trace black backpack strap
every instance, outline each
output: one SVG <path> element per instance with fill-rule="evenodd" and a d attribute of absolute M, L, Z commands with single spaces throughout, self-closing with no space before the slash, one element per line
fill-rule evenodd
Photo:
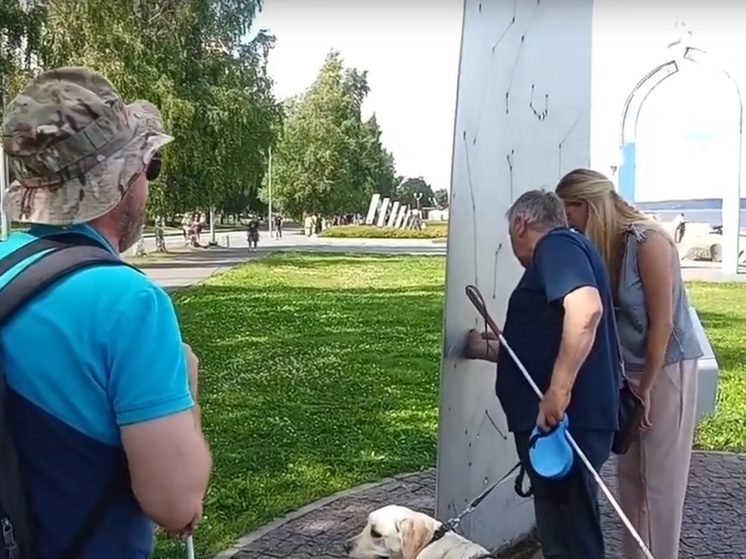
<path fill-rule="evenodd" d="M 5 323 L 18 310 L 35 296 L 43 291 L 64 277 L 80 269 L 94 265 L 124 265 L 119 257 L 102 248 L 94 246 L 80 246 L 58 245 L 51 251 L 41 255 L 38 259 L 21 272 L 0 290 L 0 324 Z"/>
<path fill-rule="evenodd" d="M 0 325 L 6 323 L 25 304 L 58 281 L 81 269 L 95 265 L 129 265 L 96 241 L 84 235 L 71 233 L 38 239 L 27 244 L 0 260 L 0 276 L 29 257 L 42 253 L 37 260 L 31 263 L 0 290 Z M 84 520 L 80 528 L 74 535 L 68 548 L 60 555 L 60 559 L 78 559 L 98 528 L 108 509 L 116 499 L 128 490 L 128 471 L 117 473 Z"/>

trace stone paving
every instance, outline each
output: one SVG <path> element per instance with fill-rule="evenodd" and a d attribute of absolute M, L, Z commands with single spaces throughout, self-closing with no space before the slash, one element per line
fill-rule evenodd
<path fill-rule="evenodd" d="M 280 521 L 244 538 L 235 548 L 220 554 L 219 559 L 341 559 L 346 557 L 341 544 L 350 535 L 362 529 L 368 512 L 385 504 L 396 503 L 431 514 L 434 508 L 435 478 L 433 469 L 424 472 L 400 476 L 382 483 L 327 500 L 317 507 L 310 506 L 284 521 Z M 746 516 L 746 455 L 695 452 L 693 457 L 686 506 L 680 559 L 714 558 L 723 559 L 746 559 L 746 531 L 743 527 L 743 520 Z M 621 523 L 602 496 L 602 512 L 604 519 L 609 559 L 621 559 Z M 613 460 L 603 470 L 603 476 L 613 491 L 616 487 Z"/>

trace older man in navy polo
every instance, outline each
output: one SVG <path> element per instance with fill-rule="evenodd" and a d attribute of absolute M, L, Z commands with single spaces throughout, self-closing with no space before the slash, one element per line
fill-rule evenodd
<path fill-rule="evenodd" d="M 525 271 L 510 297 L 503 334 L 544 395 L 540 401 L 507 352 L 501 350 L 496 339 L 485 339 L 477 330 L 469 333 L 466 357 L 497 362 L 496 392 L 514 436 L 517 452 L 531 479 L 537 524 L 544 557 L 548 559 L 604 559 L 605 553 L 598 506 L 597 485 L 578 459 L 570 475 L 560 481 L 548 481 L 534 472 L 528 458 L 530 433 L 537 424 L 544 429 L 551 429 L 567 414 L 572 434 L 595 468 L 599 470 L 610 455 L 613 437 L 618 425 L 620 375 L 611 292 L 608 277 L 599 253 L 584 236 L 568 228 L 563 204 L 553 192 L 529 191 L 518 198 L 507 214 L 512 249 Z"/>

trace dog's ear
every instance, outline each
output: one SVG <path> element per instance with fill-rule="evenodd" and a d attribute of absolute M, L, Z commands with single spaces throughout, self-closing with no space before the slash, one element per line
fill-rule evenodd
<path fill-rule="evenodd" d="M 420 552 L 429 542 L 432 536 L 432 531 L 428 525 L 422 518 L 416 517 L 404 519 L 400 524 L 399 528 L 401 533 L 402 547 L 401 553 L 403 559 L 415 559 Z"/>

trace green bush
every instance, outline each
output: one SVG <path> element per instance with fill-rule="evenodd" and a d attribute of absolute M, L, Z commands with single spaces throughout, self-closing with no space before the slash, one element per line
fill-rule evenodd
<path fill-rule="evenodd" d="M 426 228 L 420 230 L 410 229 L 401 229 L 390 227 L 379 227 L 371 225 L 353 225 L 332 227 L 323 231 L 320 236 L 331 238 L 380 238 L 403 239 L 439 239 L 447 237 L 448 229 L 447 223 L 429 224 Z"/>

